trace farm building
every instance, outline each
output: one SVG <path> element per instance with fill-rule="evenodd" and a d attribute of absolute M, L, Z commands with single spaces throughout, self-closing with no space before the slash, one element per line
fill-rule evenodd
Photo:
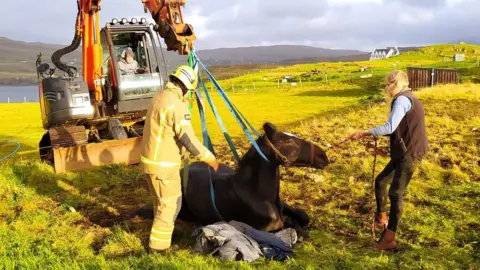
<path fill-rule="evenodd" d="M 370 60 L 384 59 L 387 58 L 394 56 L 396 56 L 400 54 L 400 50 L 396 47 L 388 47 L 385 49 L 374 49 L 372 53 L 371 52 Z"/>

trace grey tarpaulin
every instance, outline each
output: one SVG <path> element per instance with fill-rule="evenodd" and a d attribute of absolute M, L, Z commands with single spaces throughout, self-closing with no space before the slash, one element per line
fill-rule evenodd
<path fill-rule="evenodd" d="M 237 230 L 232 226 L 224 222 L 220 222 L 202 228 L 194 232 L 194 236 L 197 235 L 197 241 L 195 247 L 195 252 L 205 254 L 209 253 L 211 255 L 220 257 L 226 259 L 238 261 L 242 260 L 244 261 L 251 262 L 256 260 L 263 255 L 257 242 L 251 238 Z"/>
<path fill-rule="evenodd" d="M 274 234 L 258 230 L 257 230 L 246 224 L 239 222 L 235 221 L 231 221 L 229 224 L 233 226 L 238 230 L 244 233 L 258 242 L 262 251 L 264 256 L 268 259 L 282 261 L 290 257 L 294 257 L 295 255 L 291 248 L 297 241 L 297 236 L 296 231 L 292 228 L 285 229 Z"/>
<path fill-rule="evenodd" d="M 224 222 L 220 222 L 200 228 L 193 233 L 198 238 L 195 247 L 195 252 L 205 254 L 209 254 L 223 258 L 237 261 L 242 260 L 250 262 L 257 260 L 260 256 L 264 256 L 268 259 L 278 260 L 281 261 L 287 258 L 295 255 L 291 248 L 297 241 L 297 236 L 295 230 L 290 228 L 281 231 L 275 234 L 265 232 L 257 230 L 244 223 L 233 221 L 228 223 Z"/>

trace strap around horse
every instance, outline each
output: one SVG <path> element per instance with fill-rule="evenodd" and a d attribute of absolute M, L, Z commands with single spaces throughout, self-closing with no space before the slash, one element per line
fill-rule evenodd
<path fill-rule="evenodd" d="M 269 139 L 267 135 L 266 134 L 263 136 L 268 146 L 270 146 L 275 153 L 281 158 L 285 165 L 286 164 L 291 164 L 291 163 L 286 156 L 281 153 L 273 144 Z"/>

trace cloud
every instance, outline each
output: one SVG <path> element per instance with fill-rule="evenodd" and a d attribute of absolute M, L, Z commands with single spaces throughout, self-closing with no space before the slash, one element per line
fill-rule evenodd
<path fill-rule="evenodd" d="M 224 47 L 254 46 L 269 44 L 301 44 L 334 48 L 371 50 L 376 47 L 422 45 L 480 39 L 476 25 L 480 25 L 480 17 L 477 13 L 480 8 L 480 1 L 476 0 L 312 0 L 232 0 L 225 1 L 211 0 L 187 0 L 187 5 L 183 10 L 185 21 L 193 25 L 197 38 L 196 47 L 200 49 Z M 22 1 L 6 1 L 0 11 L 0 15 L 5 23 L 0 25 L 0 34 L 14 39 L 66 44 L 70 42 L 73 34 L 76 6 L 73 1 L 43 0 L 26 0 Z M 114 17 L 150 17 L 149 13 L 144 15 L 141 0 L 116 0 L 114 1 L 102 1 L 102 24 Z"/>
<path fill-rule="evenodd" d="M 414 25 L 421 26 L 433 21 L 434 20 L 434 16 L 432 12 L 426 11 L 422 11 L 424 12 L 404 13 L 399 14 L 399 22 L 403 24 L 410 25 Z"/>

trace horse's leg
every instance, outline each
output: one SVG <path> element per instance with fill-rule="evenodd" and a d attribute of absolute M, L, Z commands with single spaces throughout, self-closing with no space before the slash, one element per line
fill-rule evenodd
<path fill-rule="evenodd" d="M 308 214 L 304 211 L 303 210 L 294 208 L 290 206 L 286 203 L 282 201 L 283 205 L 283 209 L 282 214 L 289 217 L 298 222 L 300 226 L 304 227 L 308 225 L 310 221 Z"/>
<path fill-rule="evenodd" d="M 301 240 L 301 238 L 305 239 L 309 238 L 309 234 L 308 233 L 303 227 L 307 226 L 309 223 L 309 218 L 306 212 L 302 210 L 293 208 L 284 202 L 282 202 L 283 204 L 283 210 L 282 214 L 288 217 L 288 218 L 285 222 L 285 227 L 287 228 L 289 227 L 295 229 L 295 230 L 300 237 Z"/>

